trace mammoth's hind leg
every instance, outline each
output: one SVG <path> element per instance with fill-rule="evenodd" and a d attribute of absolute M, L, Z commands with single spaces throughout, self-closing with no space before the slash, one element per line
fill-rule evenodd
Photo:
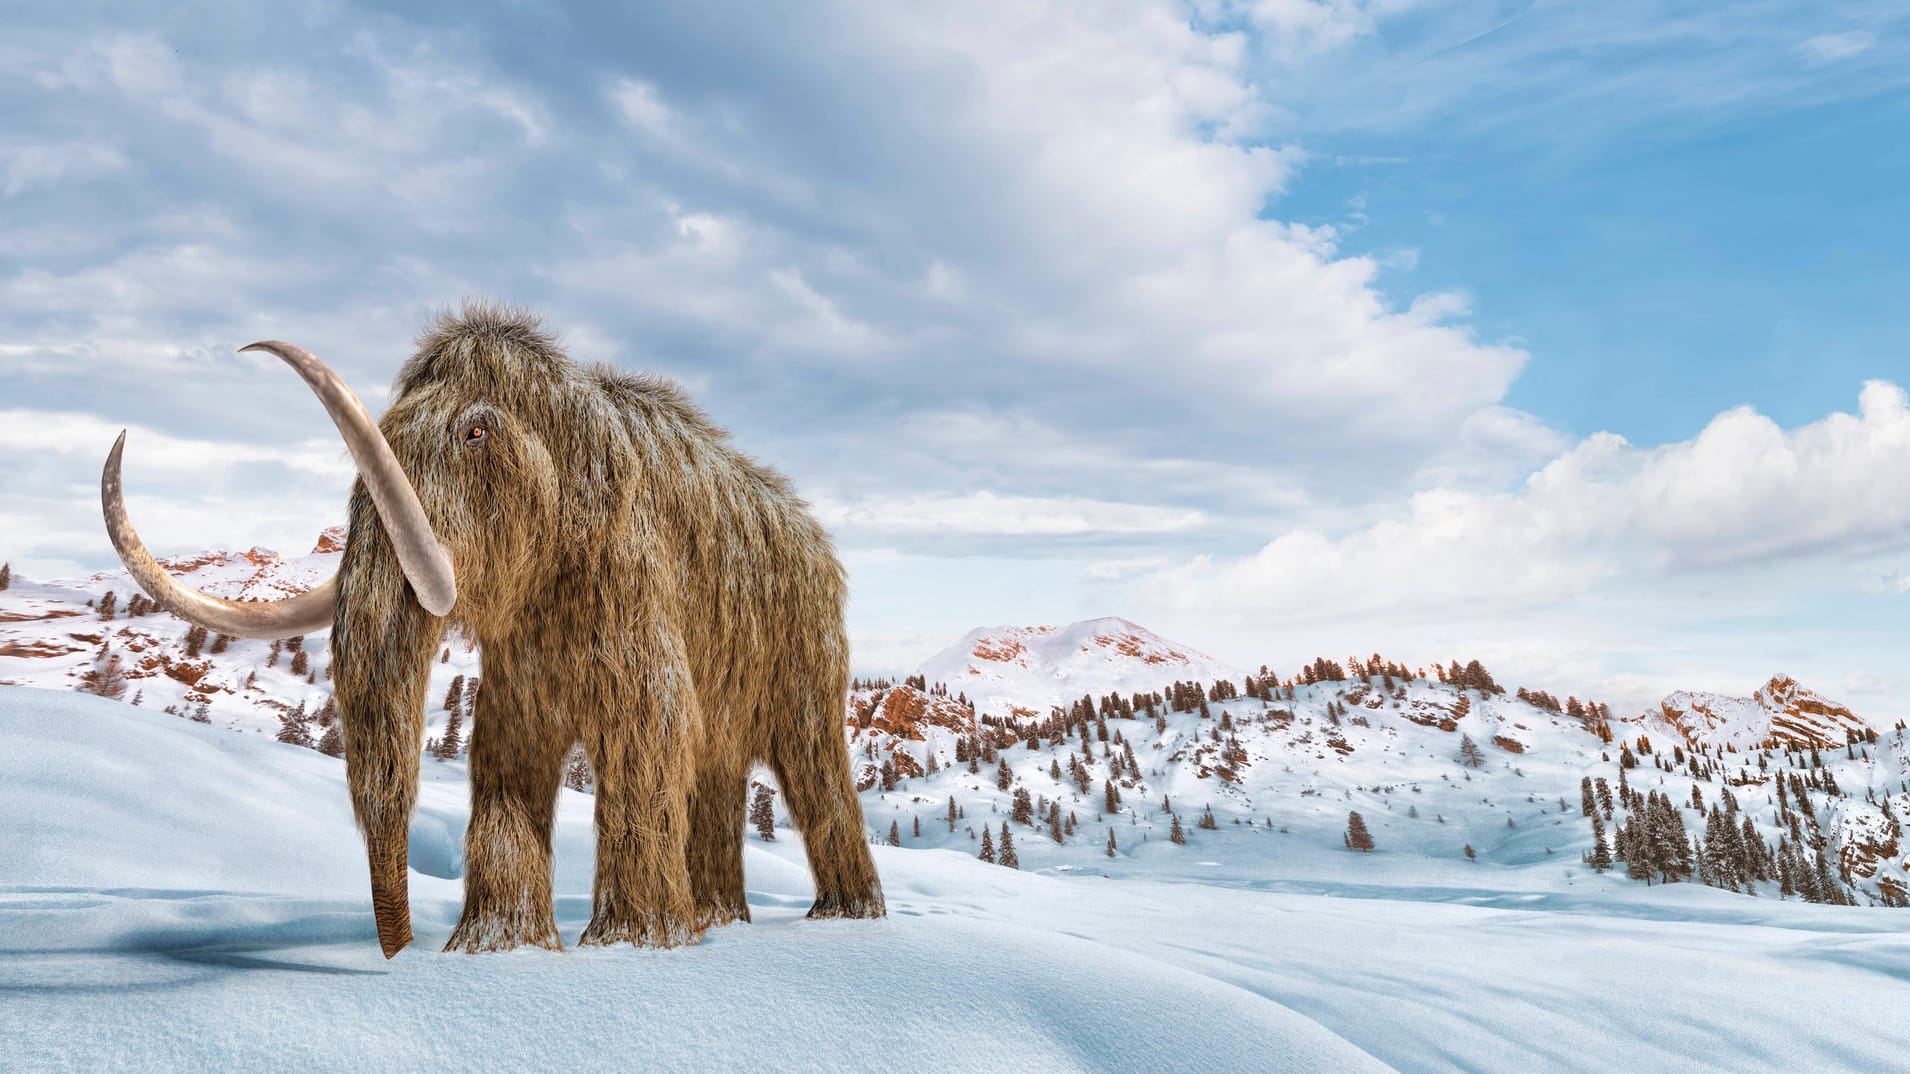
<path fill-rule="evenodd" d="M 793 727 L 781 727 L 773 737 L 770 762 L 783 791 L 792 820 L 803 834 L 817 896 L 807 916 L 814 918 L 872 918 L 886 916 L 885 901 L 866 837 L 863 814 L 854 784 L 840 714 L 844 691 L 833 687 L 812 693 L 810 707 L 799 715 Z"/>
<path fill-rule="evenodd" d="M 745 896 L 743 868 L 744 825 L 747 787 L 745 769 L 730 757 L 702 759 L 691 800 L 691 815 L 687 854 L 691 888 L 699 927 L 707 928 L 739 920 L 751 920 Z"/>
<path fill-rule="evenodd" d="M 460 920 L 444 950 L 473 952 L 506 949 L 526 945 L 562 949 L 552 910 L 551 837 L 563 759 L 569 744 L 564 737 L 509 709 L 504 684 L 491 675 L 479 695 L 477 719 L 470 750 L 472 817 L 466 836 L 465 904 Z"/>

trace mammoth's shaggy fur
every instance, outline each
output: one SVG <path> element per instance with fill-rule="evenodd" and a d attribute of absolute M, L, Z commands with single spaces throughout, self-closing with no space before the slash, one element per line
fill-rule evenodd
<path fill-rule="evenodd" d="M 372 862 L 374 903 L 387 954 L 409 940 L 404 832 L 415 801 L 428 672 L 449 625 L 481 644 L 484 677 L 469 749 L 473 807 L 466 848 L 466 906 L 446 949 L 474 951 L 526 944 L 559 947 L 551 903 L 551 827 L 565 756 L 581 740 L 595 777 L 597 845 L 592 917 L 579 942 L 672 946 L 695 941 L 706 927 L 748 917 L 741 874 L 746 785 L 753 762 L 770 766 L 805 837 L 817 893 L 811 916 L 879 917 L 885 912 L 841 728 L 849 658 L 843 624 L 844 577 L 826 534 L 781 476 L 744 456 L 668 381 L 573 364 L 533 316 L 505 307 L 472 305 L 431 325 L 399 374 L 381 427 L 457 567 L 457 602 L 448 619 L 433 618 L 409 595 L 389 537 L 362 483 L 354 489 L 332 640 L 351 791 Z"/>

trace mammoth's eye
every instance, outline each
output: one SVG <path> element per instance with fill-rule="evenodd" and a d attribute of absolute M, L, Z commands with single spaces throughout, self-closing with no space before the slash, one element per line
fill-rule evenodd
<path fill-rule="evenodd" d="M 466 426 L 463 435 L 464 442 L 468 445 L 475 445 L 484 441 L 488 435 L 486 427 L 481 424 L 473 423 Z"/>

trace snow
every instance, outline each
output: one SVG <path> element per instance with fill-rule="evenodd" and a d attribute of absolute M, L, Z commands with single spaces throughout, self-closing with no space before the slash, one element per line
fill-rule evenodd
<path fill-rule="evenodd" d="M 1508 797 L 1507 786 L 1573 760 L 1544 754 L 1571 740 L 1509 705 L 1495 718 L 1527 722 L 1536 753 L 1508 760 L 1489 788 L 1428 776 L 1455 815 L 1409 821 L 1336 750 L 1294 767 L 1257 763 L 1267 782 L 1224 794 L 1209 780 L 1176 784 L 1190 819 L 1204 784 L 1223 824 L 1177 848 L 1157 836 L 1107 860 L 1089 834 L 1066 848 L 1018 831 L 1024 872 L 987 865 L 923 803 L 924 826 L 947 846 L 876 847 L 892 916 L 877 922 L 810 922 L 799 834 L 748 840 L 747 881 L 754 923 L 712 930 L 699 947 L 661 953 L 624 948 L 450 956 L 438 952 L 457 915 L 465 788 L 462 764 L 428 762 L 411 844 L 415 944 L 388 963 L 379 954 L 340 762 L 297 748 L 79 694 L 0 688 L 0 1069 L 506 1069 L 1049 1070 L 1899 1070 L 1910 1043 L 1898 990 L 1910 980 L 1910 914 L 1740 896 L 1693 884 L 1647 887 L 1543 853 L 1545 811 L 1519 799 L 1516 831 L 1484 805 L 1457 831 L 1463 797 Z M 573 941 L 589 913 L 590 799 L 566 790 L 558 814 L 556 889 L 560 930 Z M 1350 855 L 1326 838 L 1357 792 L 1381 850 Z M 1421 764 L 1378 717 L 1353 733 L 1356 758 L 1392 745 L 1400 773 Z M 883 831 L 910 794 L 868 794 L 870 828 Z M 1277 828 L 1246 828 L 1234 793 L 1252 795 Z M 1001 820 L 977 790 L 966 794 L 970 821 Z M 1441 845 L 1471 836 L 1486 853 L 1474 864 Z M 1117 835 L 1144 829 L 1139 814 L 1114 820 Z"/>

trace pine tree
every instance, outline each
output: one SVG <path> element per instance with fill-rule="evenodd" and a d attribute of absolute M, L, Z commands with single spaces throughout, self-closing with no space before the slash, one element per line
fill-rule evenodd
<path fill-rule="evenodd" d="M 344 750 L 340 724 L 334 720 L 327 728 L 317 744 L 317 750 L 325 755 L 336 758 L 343 756 Z"/>
<path fill-rule="evenodd" d="M 981 847 L 978 856 L 978 860 L 989 863 L 995 863 L 996 859 L 992 839 L 992 829 L 984 824 L 982 831 Z"/>
<path fill-rule="evenodd" d="M 1121 799 L 1119 791 L 1111 779 L 1104 780 L 1104 812 L 1111 814 L 1121 812 Z"/>
<path fill-rule="evenodd" d="M 1172 818 L 1170 833 L 1170 841 L 1177 845 L 1184 845 L 1188 842 L 1179 817 L 1176 813 Z"/>
<path fill-rule="evenodd" d="M 1110 827 L 1108 833 L 1108 839 L 1106 847 L 1106 855 L 1111 858 L 1116 856 L 1117 845 L 1114 830 Z"/>
<path fill-rule="evenodd" d="M 314 746 L 306 722 L 303 704 L 281 716 L 281 727 L 276 737 L 279 742 L 310 748 Z"/>
<path fill-rule="evenodd" d="M 1197 826 L 1206 830 L 1217 830 L 1218 826 L 1211 809 L 1211 804 L 1205 807 L 1202 817 L 1197 822 Z"/>
<path fill-rule="evenodd" d="M 1365 852 L 1373 850 L 1375 843 L 1361 815 L 1356 811 L 1351 811 L 1349 815 L 1348 825 L 1343 838 L 1345 845 L 1350 849 Z"/>
<path fill-rule="evenodd" d="M 949 831 L 954 832 L 957 818 L 957 804 L 955 798 L 951 796 L 949 800 L 946 817 Z"/>
<path fill-rule="evenodd" d="M 214 636 L 209 649 L 210 653 L 215 654 L 219 654 L 226 651 L 231 640 L 229 636 L 223 633 L 219 633 Z"/>
<path fill-rule="evenodd" d="M 752 794 L 748 817 L 761 839 L 765 841 L 774 841 L 774 812 L 773 801 L 774 793 L 767 785 L 757 784 Z"/>
<path fill-rule="evenodd" d="M 455 676 L 449 684 L 443 705 L 444 710 L 451 711 L 456 709 L 462 705 L 465 677 L 460 674 Z"/>
<path fill-rule="evenodd" d="M 1477 856 L 1475 849 L 1468 843 L 1463 846 L 1463 852 L 1469 861 L 1475 861 Z"/>
<path fill-rule="evenodd" d="M 99 602 L 98 606 L 99 618 L 103 621 L 112 621 L 116 616 L 116 610 L 117 596 L 115 591 L 108 591 Z"/>
<path fill-rule="evenodd" d="M 111 653 L 107 643 L 103 643 L 92 664 L 81 676 L 76 690 L 114 700 L 123 698 L 127 689 L 127 681 L 122 666 L 121 657 L 116 653 Z"/>
<path fill-rule="evenodd" d="M 998 864 L 1008 868 L 1019 869 L 1018 857 L 1015 850 L 1012 835 L 1007 822 L 1003 822 L 1000 836 L 1000 850 Z"/>
<path fill-rule="evenodd" d="M 282 640 L 273 640 L 270 647 L 268 663 L 268 668 L 275 667 L 282 653 L 283 648 L 283 644 Z"/>
<path fill-rule="evenodd" d="M 1482 752 L 1475 742 L 1466 734 L 1462 734 L 1460 749 L 1462 763 L 1470 767 L 1482 767 L 1484 758 Z"/>
<path fill-rule="evenodd" d="M 194 625 L 186 633 L 184 637 L 185 652 L 188 658 L 196 659 L 200 656 L 207 639 L 207 630 L 202 626 Z"/>
<path fill-rule="evenodd" d="M 1603 821 L 1594 813 L 1592 817 L 1594 840 L 1594 846 L 1591 863 L 1596 872 L 1602 873 L 1614 866 L 1610 847 L 1606 843 Z"/>
<path fill-rule="evenodd" d="M 896 847 L 900 846 L 899 822 L 892 820 L 887 842 L 889 846 Z"/>
<path fill-rule="evenodd" d="M 582 793 L 590 793 L 593 788 L 593 778 L 585 751 L 580 743 L 574 743 L 567 754 L 564 773 L 564 785 L 570 789 Z"/>
<path fill-rule="evenodd" d="M 1032 822 L 1034 807 L 1031 796 L 1026 787 L 1018 787 L 1014 794 L 1011 812 L 1012 819 L 1018 824 L 1028 824 Z"/>
<path fill-rule="evenodd" d="M 1594 789 L 1590 775 L 1581 778 L 1581 805 L 1582 815 L 1589 817 L 1593 816 L 1596 807 Z"/>
<path fill-rule="evenodd" d="M 1013 785 L 1013 774 L 1004 757 L 999 762 L 997 777 L 997 785 L 1000 790 L 1007 790 Z"/>
<path fill-rule="evenodd" d="M 290 668 L 293 675 L 306 675 L 310 674 L 309 661 L 309 655 L 301 649 L 294 654 Z"/>
<path fill-rule="evenodd" d="M 453 707 L 445 724 L 435 755 L 440 761 L 455 759 L 463 749 L 462 734 L 462 710 Z"/>
<path fill-rule="evenodd" d="M 0 591 L 4 591 L 10 587 L 11 577 L 10 563 L 6 564 L 0 564 Z"/>

